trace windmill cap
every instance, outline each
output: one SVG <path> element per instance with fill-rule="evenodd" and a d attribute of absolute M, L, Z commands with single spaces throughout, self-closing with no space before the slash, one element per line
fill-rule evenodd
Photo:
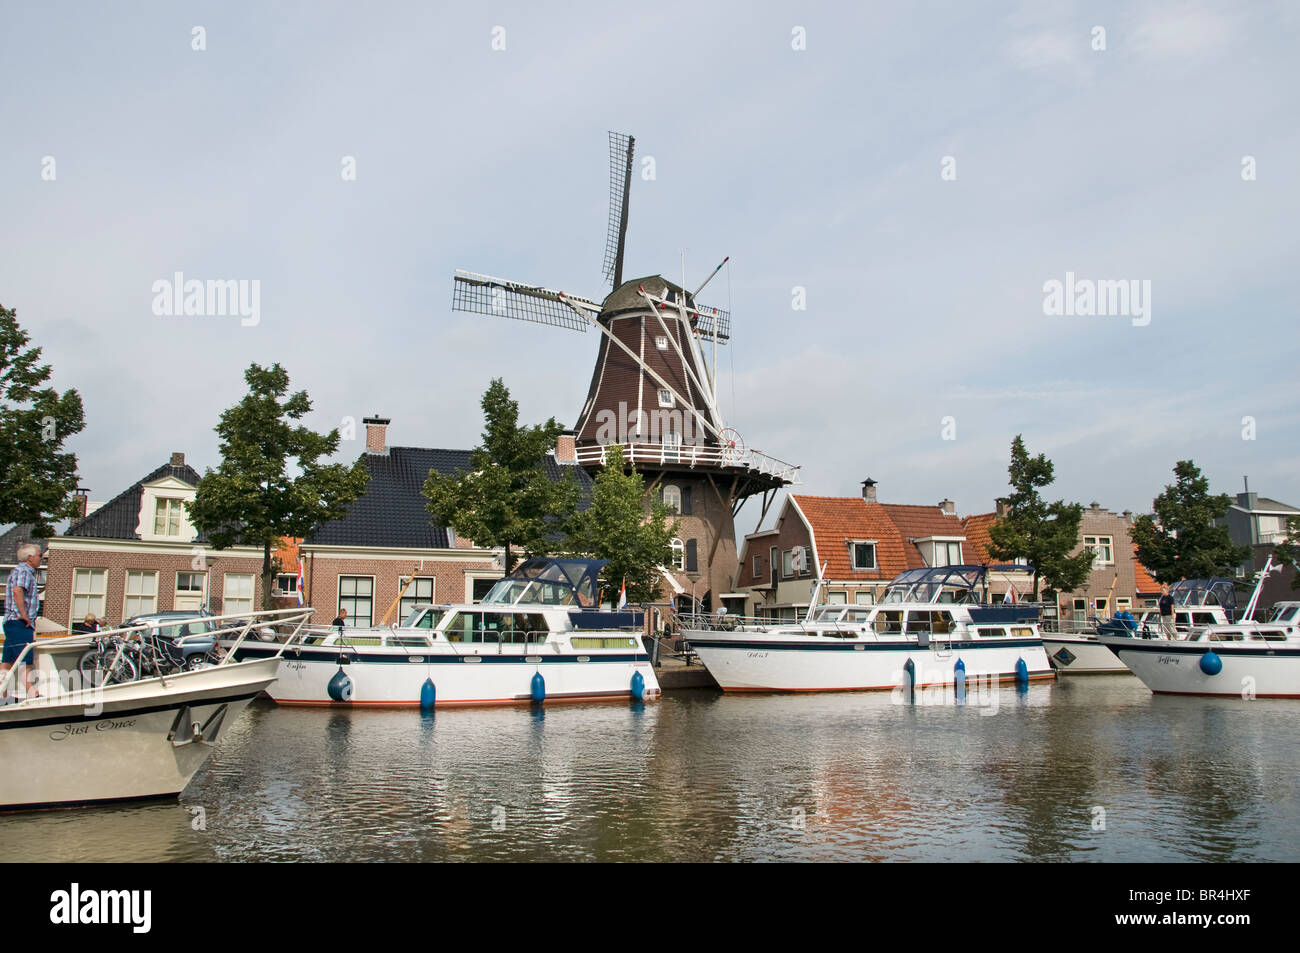
<path fill-rule="evenodd" d="M 660 276 L 655 275 L 626 281 L 606 297 L 601 307 L 601 314 L 609 314 L 646 309 L 646 302 L 639 292 L 642 288 L 654 298 L 664 298 L 669 291 L 679 295 L 683 292 L 682 288 Z M 693 306 L 693 299 L 688 296 L 688 305 Z"/>

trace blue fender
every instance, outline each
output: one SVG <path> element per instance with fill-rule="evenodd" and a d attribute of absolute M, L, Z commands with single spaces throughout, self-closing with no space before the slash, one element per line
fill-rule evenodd
<path fill-rule="evenodd" d="M 327 690 L 331 699 L 337 702 L 351 702 L 353 689 L 353 682 L 341 666 L 328 683 Z"/>
<path fill-rule="evenodd" d="M 1223 665 L 1221 657 L 1215 652 L 1211 650 L 1202 655 L 1199 662 L 1199 666 L 1202 672 L 1209 676 L 1214 676 L 1218 674 L 1222 671 Z"/>
<path fill-rule="evenodd" d="M 906 694 L 909 698 L 914 694 L 915 688 L 915 665 L 910 656 L 904 666 L 904 685 Z"/>
<path fill-rule="evenodd" d="M 1024 685 L 1028 683 L 1029 679 L 1028 667 L 1024 659 L 1020 657 L 1016 663 L 1015 672 L 1016 683 Z"/>
<path fill-rule="evenodd" d="M 645 696 L 646 688 L 644 677 L 640 671 L 635 671 L 631 680 L 631 693 L 633 698 L 637 701 L 643 701 Z"/>
<path fill-rule="evenodd" d="M 543 702 L 546 696 L 545 681 L 539 670 L 534 675 L 531 681 L 531 697 L 534 702 Z"/>
<path fill-rule="evenodd" d="M 963 699 L 966 693 L 966 668 L 963 660 L 959 656 L 954 669 L 954 685 L 956 698 L 959 700 Z"/>
<path fill-rule="evenodd" d="M 436 688 L 430 677 L 426 679 L 421 688 L 420 699 L 420 706 L 422 710 L 431 710 L 435 707 L 436 699 Z"/>

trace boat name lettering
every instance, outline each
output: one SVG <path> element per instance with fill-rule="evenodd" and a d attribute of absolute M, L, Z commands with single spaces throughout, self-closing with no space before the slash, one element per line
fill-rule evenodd
<path fill-rule="evenodd" d="M 1160 664 L 1168 665 L 1169 664 L 1176 665 L 1180 664 L 1179 656 L 1171 655 L 1160 655 L 1157 660 Z"/>
<path fill-rule="evenodd" d="M 53 730 L 49 734 L 49 738 L 54 741 L 60 741 L 70 736 L 90 734 L 91 725 L 80 725 L 66 724 Z M 120 721 L 107 720 L 96 723 L 94 727 L 96 731 L 102 731 L 133 727 L 136 722 L 136 718 Z"/>
<path fill-rule="evenodd" d="M 768 657 L 769 652 L 765 651 L 751 651 L 746 653 L 748 658 L 764 658 Z"/>
<path fill-rule="evenodd" d="M 295 671 L 303 671 L 306 667 L 306 663 L 301 661 L 287 661 L 283 663 L 285 668 Z"/>

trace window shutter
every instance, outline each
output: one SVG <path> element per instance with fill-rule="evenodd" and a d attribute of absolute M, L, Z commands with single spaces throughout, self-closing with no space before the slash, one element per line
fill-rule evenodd
<path fill-rule="evenodd" d="M 686 572 L 698 572 L 697 549 L 697 542 L 694 538 L 686 541 L 685 558 Z"/>
<path fill-rule="evenodd" d="M 692 488 L 689 486 L 683 486 L 681 489 L 681 515 L 692 515 Z"/>

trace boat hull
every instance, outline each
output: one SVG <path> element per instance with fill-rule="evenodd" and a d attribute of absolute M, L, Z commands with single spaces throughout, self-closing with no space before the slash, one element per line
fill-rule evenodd
<path fill-rule="evenodd" d="M 1058 673 L 1079 674 L 1131 674 L 1129 669 L 1111 650 L 1094 636 L 1044 635 L 1043 642 L 1045 651 L 1052 666 Z"/>
<path fill-rule="evenodd" d="M 7 769 L 0 778 L 0 810 L 32 809 L 178 796 L 211 753 L 215 744 L 253 698 L 275 682 L 278 659 L 210 667 L 161 679 L 153 678 L 96 690 L 66 692 L 0 709 L 0 761 Z"/>
<path fill-rule="evenodd" d="M 659 694 L 660 688 L 648 654 L 641 650 L 607 655 L 596 649 L 587 655 L 558 655 L 547 644 L 535 655 L 520 651 L 422 655 L 369 651 L 342 653 L 336 648 L 304 647 L 287 651 L 278 681 L 267 692 L 280 705 L 304 705 L 421 707 L 425 681 L 433 681 L 435 707 L 521 703 L 533 700 L 534 674 L 541 673 L 545 699 L 632 698 L 634 674 L 641 673 L 646 698 Z M 330 683 L 341 672 L 348 677 L 349 699 L 339 700 L 330 694 Z M 238 651 L 241 658 L 269 650 L 255 647 Z"/>
<path fill-rule="evenodd" d="M 964 664 L 968 685 L 978 680 L 1011 681 L 1017 677 L 1017 663 L 1023 659 L 1030 680 L 1051 679 L 1054 675 L 1040 639 L 981 643 L 971 641 L 921 648 L 915 641 L 891 643 L 822 639 L 793 640 L 743 633 L 685 632 L 691 648 L 725 692 L 763 691 L 786 692 L 893 690 L 910 678 L 915 688 L 955 684 L 958 659 Z M 911 675 L 906 667 L 912 662 Z"/>
<path fill-rule="evenodd" d="M 1102 640 L 1116 652 L 1121 661 L 1154 693 L 1251 698 L 1300 698 L 1300 645 L 1270 645 L 1266 643 L 1186 642 L 1163 640 L 1133 640 L 1103 636 Z M 1201 668 L 1201 658 L 1212 650 L 1222 662 L 1222 669 L 1216 675 L 1209 675 Z"/>

